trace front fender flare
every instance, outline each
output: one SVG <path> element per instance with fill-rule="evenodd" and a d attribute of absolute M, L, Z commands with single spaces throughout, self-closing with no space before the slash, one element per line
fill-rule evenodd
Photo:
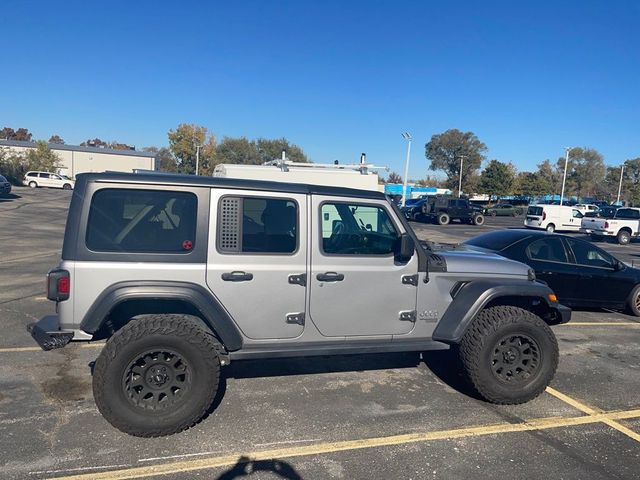
<path fill-rule="evenodd" d="M 239 350 L 242 346 L 242 337 L 235 323 L 227 311 L 213 294 L 198 284 L 186 282 L 154 281 L 129 281 L 115 283 L 104 290 L 88 310 L 81 323 L 80 328 L 87 333 L 94 334 L 101 328 L 111 311 L 120 304 L 126 301 L 138 299 L 155 300 L 179 300 L 189 303 L 198 310 L 207 324 L 219 335 L 220 339 L 228 351 Z"/>
<path fill-rule="evenodd" d="M 468 282 L 458 290 L 452 302 L 434 330 L 432 337 L 435 340 L 451 344 L 459 343 L 470 323 L 481 310 L 492 301 L 501 297 L 517 297 L 537 299 L 541 302 L 545 302 L 549 309 L 557 311 L 565 322 L 570 320 L 570 310 L 556 302 L 552 302 L 548 296 L 554 292 L 546 285 L 536 281 L 495 279 L 497 280 L 476 280 Z"/>

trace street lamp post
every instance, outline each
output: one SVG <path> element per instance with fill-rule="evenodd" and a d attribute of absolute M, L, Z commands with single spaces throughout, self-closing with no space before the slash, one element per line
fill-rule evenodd
<path fill-rule="evenodd" d="M 459 179 L 458 198 L 462 197 L 461 196 L 462 175 L 463 167 L 463 163 L 465 156 L 466 155 L 460 155 L 460 166 Z"/>
<path fill-rule="evenodd" d="M 621 172 L 620 177 L 619 186 L 616 203 L 617 205 L 620 201 L 621 191 L 623 178 L 623 174 L 625 165 L 623 164 L 621 167 Z"/>
<path fill-rule="evenodd" d="M 407 142 L 407 152 L 406 157 L 404 174 L 403 181 L 403 197 L 402 204 L 403 208 L 406 205 L 407 189 L 408 174 L 410 158 L 411 145 L 412 137 L 410 133 L 406 132 L 401 135 Z"/>
<path fill-rule="evenodd" d="M 569 153 L 572 148 L 573 147 L 566 147 L 565 164 L 564 168 L 562 185 L 561 192 L 560 205 L 562 206 L 563 204 L 564 192 L 565 189 L 566 175 L 568 164 Z"/>
<path fill-rule="evenodd" d="M 196 168 L 195 172 L 196 176 L 198 175 L 199 167 L 199 154 L 201 146 L 202 145 L 196 145 Z"/>

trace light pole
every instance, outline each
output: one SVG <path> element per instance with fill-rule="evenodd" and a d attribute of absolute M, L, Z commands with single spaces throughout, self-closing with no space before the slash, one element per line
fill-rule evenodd
<path fill-rule="evenodd" d="M 195 145 L 196 147 L 196 168 L 195 173 L 196 177 L 198 175 L 199 167 L 199 156 L 200 148 L 203 146 L 199 145 Z"/>
<path fill-rule="evenodd" d="M 560 204 L 562 207 L 563 203 L 564 193 L 566 178 L 566 174 L 568 166 L 569 153 L 572 148 L 573 147 L 565 147 L 566 152 L 565 159 L 565 163 L 563 175 L 563 179 L 562 183 L 561 192 Z"/>
<path fill-rule="evenodd" d="M 462 197 L 461 196 L 461 191 L 462 177 L 463 165 L 463 161 L 465 157 L 465 155 L 460 155 L 460 166 L 459 179 L 458 198 Z"/>
<path fill-rule="evenodd" d="M 616 203 L 617 205 L 620 201 L 621 192 L 623 177 L 624 168 L 625 164 L 621 165 L 621 172 L 620 177 L 619 186 Z"/>
<path fill-rule="evenodd" d="M 406 157 L 404 174 L 403 183 L 403 197 L 402 204 L 403 208 L 406 205 L 407 189 L 408 174 L 410 158 L 411 145 L 412 137 L 410 133 L 404 132 L 402 136 L 407 142 L 407 152 Z"/>

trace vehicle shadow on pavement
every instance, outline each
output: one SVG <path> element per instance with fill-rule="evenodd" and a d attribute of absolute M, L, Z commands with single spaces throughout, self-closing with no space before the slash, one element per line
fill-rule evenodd
<path fill-rule="evenodd" d="M 229 378 L 252 378 L 323 373 L 377 370 L 416 367 L 421 361 L 418 353 L 390 353 L 388 354 L 375 354 L 307 357 L 283 359 L 249 360 L 237 360 L 233 362 L 226 368 L 225 376 Z"/>
<path fill-rule="evenodd" d="M 0 203 L 13 201 L 14 200 L 22 198 L 20 195 L 12 194 L 7 194 L 9 195 L 0 196 Z"/>
<path fill-rule="evenodd" d="M 302 480 L 302 478 L 290 464 L 286 462 L 277 459 L 254 461 L 249 458 L 242 456 L 233 467 L 219 476 L 216 480 L 230 480 L 238 478 L 252 476 L 255 472 L 258 476 L 260 472 L 273 472 L 277 477 L 291 480 Z"/>
<path fill-rule="evenodd" d="M 481 400 L 481 398 L 469 385 L 465 380 L 461 373 L 461 369 L 456 353 L 452 348 L 448 350 L 438 350 L 423 352 L 422 359 L 429 370 L 440 380 L 455 390 L 463 394 L 475 399 Z"/>

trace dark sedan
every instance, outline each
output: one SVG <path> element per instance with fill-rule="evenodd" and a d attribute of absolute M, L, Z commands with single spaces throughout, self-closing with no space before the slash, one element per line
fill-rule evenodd
<path fill-rule="evenodd" d="M 508 258 L 522 262 L 532 267 L 536 274 L 537 278 L 547 283 L 554 291 L 561 303 L 573 307 L 593 307 L 619 309 L 627 309 L 636 316 L 640 316 L 640 269 L 629 267 L 602 249 L 589 242 L 568 236 L 528 230 L 511 229 L 491 232 L 477 236 L 463 243 L 472 248 L 491 251 Z"/>

